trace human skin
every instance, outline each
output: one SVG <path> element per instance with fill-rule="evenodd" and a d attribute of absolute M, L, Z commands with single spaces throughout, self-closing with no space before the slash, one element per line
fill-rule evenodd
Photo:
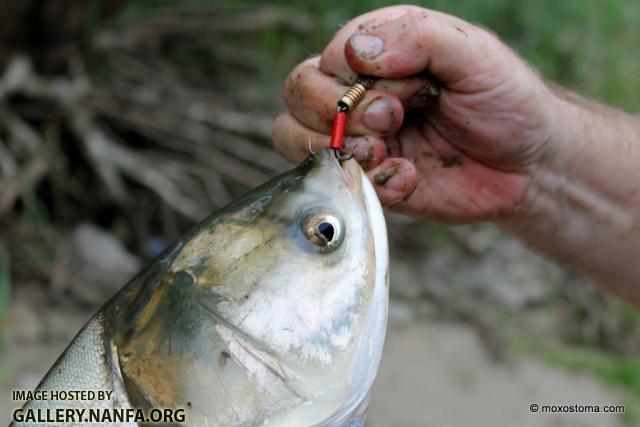
<path fill-rule="evenodd" d="M 353 150 L 373 182 L 382 203 L 394 211 L 424 219 L 452 223 L 493 222 L 559 262 L 594 281 L 604 289 L 640 307 L 640 120 L 636 117 L 583 98 L 547 82 L 491 32 L 449 15 L 413 6 L 394 6 L 367 13 L 347 23 L 335 36 L 321 55 L 297 65 L 286 81 L 283 95 L 289 111 L 277 119 L 272 136 L 275 148 L 293 163 L 305 158 L 310 148 L 327 146 L 336 101 L 360 73 L 380 78 L 355 110 L 349 113 L 347 150 Z"/>

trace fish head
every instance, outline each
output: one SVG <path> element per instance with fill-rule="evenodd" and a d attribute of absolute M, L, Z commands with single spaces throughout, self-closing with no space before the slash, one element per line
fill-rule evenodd
<path fill-rule="evenodd" d="M 388 253 L 384 218 L 375 191 L 355 160 L 338 161 L 330 150 L 320 150 L 296 168 L 268 182 L 200 223 L 160 260 L 163 267 L 154 274 L 147 292 L 132 288 L 129 299 L 142 300 L 127 320 L 128 334 L 119 344 L 129 356 L 121 366 L 129 386 L 150 405 L 180 406 L 210 423 L 263 421 L 264 425 L 337 425 L 364 404 L 378 367 L 386 330 Z M 141 365 L 149 368 L 149 355 L 162 360 L 168 384 L 158 384 L 157 375 L 136 375 Z"/>

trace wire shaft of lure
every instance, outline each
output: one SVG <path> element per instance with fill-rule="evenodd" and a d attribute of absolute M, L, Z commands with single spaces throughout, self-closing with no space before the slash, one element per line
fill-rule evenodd
<path fill-rule="evenodd" d="M 334 116 L 332 131 L 330 142 L 330 146 L 334 151 L 339 159 L 342 159 L 342 150 L 344 146 L 344 132 L 346 127 L 347 113 L 353 110 L 361 102 L 365 95 L 367 90 L 371 88 L 375 82 L 377 78 L 365 76 L 359 76 L 354 83 L 337 102 L 337 110 Z"/>

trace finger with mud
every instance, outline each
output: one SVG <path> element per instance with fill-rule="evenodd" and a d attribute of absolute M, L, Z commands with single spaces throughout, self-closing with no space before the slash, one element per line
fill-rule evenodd
<path fill-rule="evenodd" d="M 330 134 L 338 101 L 350 87 L 341 84 L 334 78 L 322 73 L 317 66 L 317 57 L 304 62 L 294 69 L 286 81 L 283 94 L 284 100 L 291 114 L 307 127 L 318 132 Z M 399 98 L 390 92 L 375 90 L 368 90 L 364 98 L 354 110 L 349 112 L 346 130 L 347 135 L 386 134 L 396 131 L 402 125 L 404 109 Z"/>
<path fill-rule="evenodd" d="M 309 129 L 303 125 L 288 112 L 279 116 L 274 123 L 272 138 L 274 147 L 280 153 L 290 162 L 296 164 L 305 159 L 310 153 L 329 146 L 330 136 Z M 344 152 L 347 156 L 352 154 L 365 170 L 371 169 L 381 163 L 386 156 L 386 148 L 384 139 L 374 135 L 345 138 Z"/>

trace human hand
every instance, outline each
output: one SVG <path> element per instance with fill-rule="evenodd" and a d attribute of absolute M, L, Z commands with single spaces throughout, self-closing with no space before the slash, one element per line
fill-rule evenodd
<path fill-rule="evenodd" d="M 288 77 L 284 90 L 284 98 L 289 111 L 278 118 L 273 131 L 274 147 L 288 160 L 299 163 L 308 153 L 309 138 L 314 149 L 328 144 L 336 101 L 359 74 L 380 78 L 355 110 L 349 113 L 347 129 L 347 151 L 357 147 L 355 154 L 374 184 L 383 205 L 415 217 L 458 223 L 509 218 L 518 212 L 525 192 L 539 164 L 547 159 L 556 131 L 554 121 L 557 99 L 539 76 L 511 50 L 488 31 L 446 14 L 413 6 L 394 6 L 374 11 L 353 19 L 339 31 L 320 57 L 310 59 L 297 66 Z"/>

